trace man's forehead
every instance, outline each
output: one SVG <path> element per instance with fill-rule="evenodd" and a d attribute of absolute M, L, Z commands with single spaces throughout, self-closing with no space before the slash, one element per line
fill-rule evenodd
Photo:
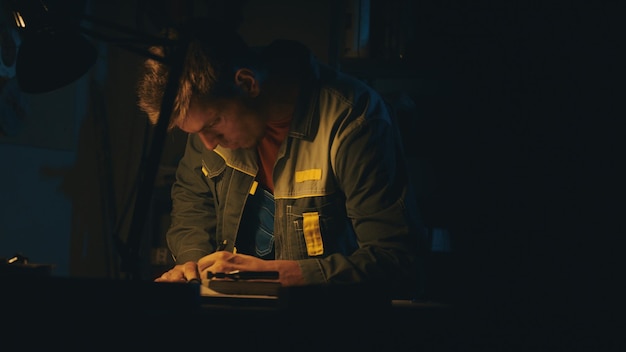
<path fill-rule="evenodd" d="M 191 104 L 187 113 L 183 118 L 179 119 L 177 125 L 181 130 L 193 133 L 201 131 L 202 129 L 214 119 L 217 114 L 217 111 L 215 107 L 207 105 L 203 105 Z"/>

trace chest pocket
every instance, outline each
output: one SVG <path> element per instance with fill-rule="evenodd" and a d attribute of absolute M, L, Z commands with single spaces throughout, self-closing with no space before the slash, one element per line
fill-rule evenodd
<path fill-rule="evenodd" d="M 320 205 L 302 208 L 294 205 L 286 206 L 287 214 L 291 235 L 284 238 L 284 245 L 289 246 L 291 253 L 298 253 L 298 258 L 325 256 L 338 252 L 349 255 L 358 247 L 354 232 L 350 223 L 345 215 L 345 210 L 341 207 L 335 206 L 329 202 L 324 205 Z"/>

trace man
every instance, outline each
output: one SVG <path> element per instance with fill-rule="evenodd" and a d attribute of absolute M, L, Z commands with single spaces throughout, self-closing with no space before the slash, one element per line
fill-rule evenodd
<path fill-rule="evenodd" d="M 188 27 L 189 42 L 178 92 L 168 129 L 178 128 L 188 133 L 186 149 L 179 163 L 171 193 L 173 205 L 171 226 L 165 236 L 176 263 L 174 267 L 157 278 L 156 282 L 183 282 L 206 277 L 207 272 L 254 271 L 277 271 L 281 286 L 330 285 L 358 283 L 379 284 L 405 292 L 413 289 L 418 281 L 421 228 L 408 176 L 399 133 L 390 109 L 380 95 L 360 81 L 337 72 L 315 61 L 307 48 L 292 41 L 277 41 L 260 50 L 249 48 L 236 32 L 204 25 Z M 167 67 L 150 58 L 138 88 L 140 107 L 156 124 L 169 71 Z M 155 53 L 162 54 L 163 49 L 153 48 Z"/>

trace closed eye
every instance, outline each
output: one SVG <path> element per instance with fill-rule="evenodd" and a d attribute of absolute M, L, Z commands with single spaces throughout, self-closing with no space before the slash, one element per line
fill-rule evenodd
<path fill-rule="evenodd" d="M 204 131 L 208 131 L 214 127 L 221 121 L 221 117 L 217 116 L 219 117 L 216 118 L 208 124 L 203 128 Z"/>

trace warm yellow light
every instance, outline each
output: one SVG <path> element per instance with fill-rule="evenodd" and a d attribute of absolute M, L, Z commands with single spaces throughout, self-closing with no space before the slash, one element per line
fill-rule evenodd
<path fill-rule="evenodd" d="M 17 27 L 21 28 L 25 28 L 26 26 L 23 18 L 19 12 L 15 11 L 13 11 L 13 14 L 15 22 Z"/>

